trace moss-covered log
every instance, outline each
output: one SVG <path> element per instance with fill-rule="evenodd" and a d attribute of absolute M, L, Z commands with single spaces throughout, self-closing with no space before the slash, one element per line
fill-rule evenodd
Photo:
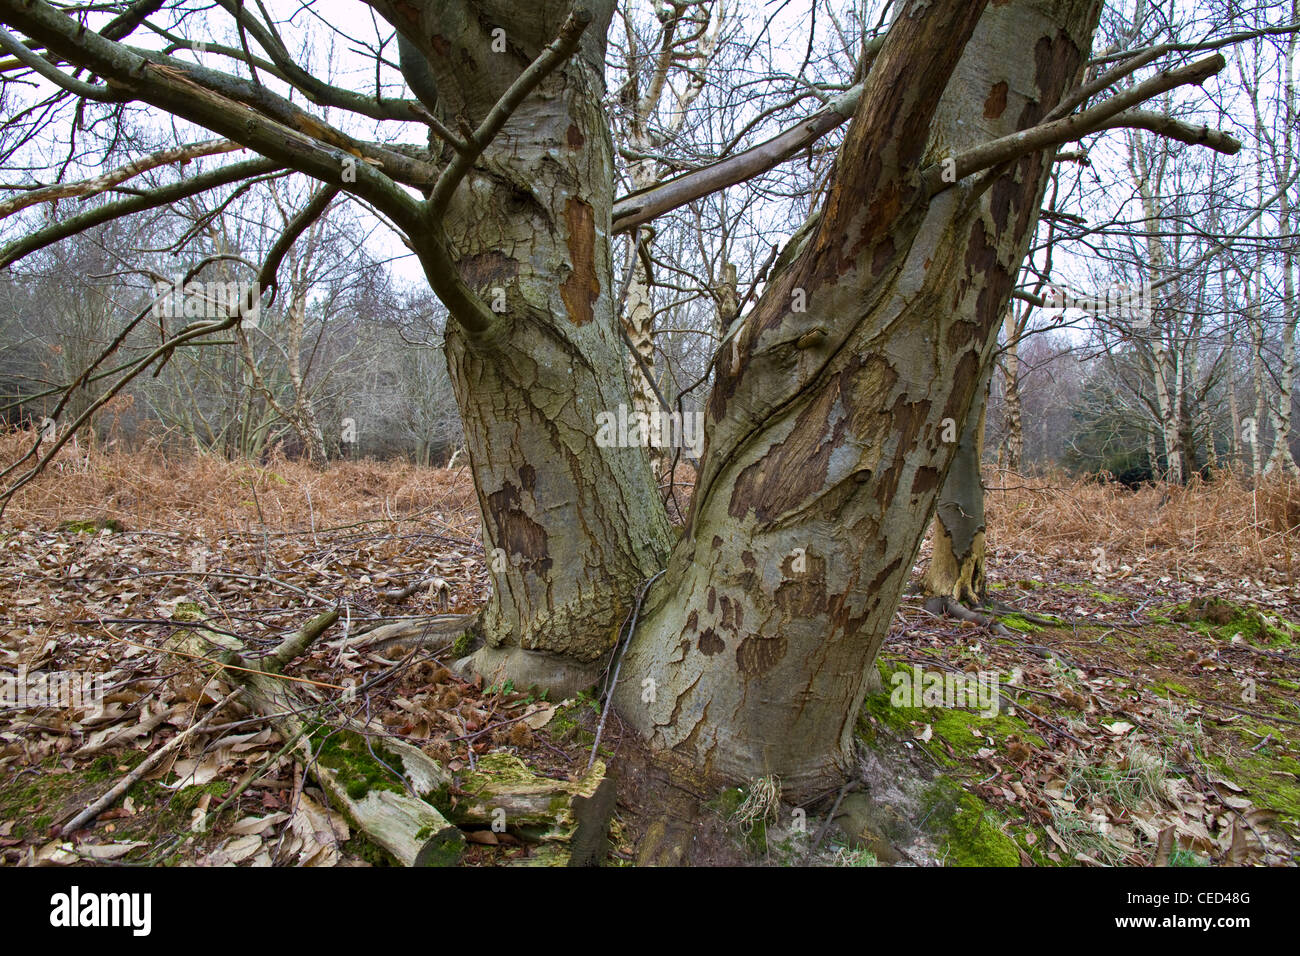
<path fill-rule="evenodd" d="M 445 808 L 448 816 L 461 826 L 495 828 L 498 832 L 509 831 L 531 841 L 542 842 L 587 843 L 584 831 L 590 828 L 601 840 L 612 809 L 612 800 L 596 798 L 612 795 L 612 781 L 607 780 L 604 762 L 596 761 L 588 771 L 575 781 L 542 777 L 533 772 L 518 758 L 508 753 L 492 753 L 479 759 L 476 768 L 465 776 Z"/>
<path fill-rule="evenodd" d="M 338 617 L 337 610 L 319 615 L 285 640 L 262 662 L 242 656 L 245 648 L 237 638 L 200 627 L 183 629 L 178 635 L 178 650 L 211 658 L 226 666 L 224 677 L 247 688 L 243 701 L 268 719 L 286 739 L 298 741 L 296 747 L 310 773 L 350 822 L 403 866 L 455 865 L 464 849 L 464 835 L 424 798 L 449 786 L 450 779 L 445 770 L 415 747 L 378 735 L 383 732 L 352 721 L 330 724 L 303 717 L 321 709 L 321 702 L 310 686 L 285 681 L 275 674 L 295 656 L 304 652 Z M 186 613 L 193 620 L 206 620 L 196 606 Z"/>

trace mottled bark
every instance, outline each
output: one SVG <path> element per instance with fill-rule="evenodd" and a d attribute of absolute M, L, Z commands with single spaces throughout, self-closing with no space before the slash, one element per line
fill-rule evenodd
<path fill-rule="evenodd" d="M 536 682 L 564 691 L 591 684 L 613 646 L 638 586 L 666 561 L 670 528 L 658 499 L 644 447 L 600 447 L 596 416 L 633 403 L 617 319 L 609 237 L 613 184 L 612 141 L 602 107 L 605 32 L 613 4 L 603 3 L 583 37 L 580 49 L 523 102 L 454 195 L 442 223 L 459 274 L 498 317 L 490 333 L 474 335 L 449 322 L 445 350 L 475 478 L 492 592 L 480 625 L 487 646 L 477 653 L 476 667 L 524 686 Z M 568 3 L 536 2 L 525 12 L 501 0 L 479 4 L 475 17 L 457 3 L 428 5 L 407 36 L 430 55 L 439 108 L 477 124 L 508 85 L 553 37 L 568 11 Z M 504 52 L 491 30 L 505 23 Z"/>
<path fill-rule="evenodd" d="M 673 15 L 663 25 L 659 46 L 645 93 L 632 104 L 625 134 L 627 148 L 637 155 L 650 155 L 662 151 L 684 125 L 689 109 L 702 91 L 726 8 L 699 4 L 694 7 L 682 4 L 673 9 Z M 651 295 L 652 277 L 646 265 L 654 230 L 647 230 L 647 234 L 634 233 L 634 241 L 645 244 L 645 250 L 632 249 L 632 271 L 623 305 L 624 329 L 636 355 L 627 356 L 634 411 L 650 417 L 660 411 L 660 402 L 651 380 L 657 375 L 653 301 Z M 650 188 L 661 182 L 660 164 L 656 159 L 643 158 L 632 161 L 627 171 L 633 194 Z M 664 444 L 654 444 L 647 448 L 657 477 L 669 469 L 673 452 Z M 669 84 L 670 74 L 684 62 L 693 64 L 680 93 Z M 636 77 L 640 67 L 634 54 L 627 65 L 629 76 Z M 628 53 L 640 53 L 633 46 Z"/>
<path fill-rule="evenodd" d="M 922 581 L 922 590 L 927 596 L 938 597 L 968 605 L 983 605 L 987 599 L 986 576 L 986 538 L 984 498 L 981 464 L 987 406 L 987 390 L 981 389 L 961 431 L 953 459 L 937 501 L 933 526 L 931 559 Z"/>
<path fill-rule="evenodd" d="M 130 95 L 201 124 L 370 203 L 403 231 L 452 317 L 444 344 L 474 472 L 493 593 L 482 615 L 479 669 L 565 691 L 593 682 L 646 581 L 656 577 L 627 652 L 615 698 L 626 725 L 703 769 L 738 779 L 777 773 L 792 798 L 835 784 L 852 761 L 852 729 L 870 666 L 890 623 L 954 453 L 947 422 L 965 422 L 985 380 L 999 324 L 1033 232 L 1053 151 L 1044 138 L 998 140 L 1038 124 L 1079 79 L 1102 0 L 929 0 L 901 5 L 859 92 L 835 98 L 825 114 L 711 176 L 770 168 L 795 140 L 805 144 L 853 113 L 820 217 L 716 360 L 705 450 L 686 531 L 674 547 L 644 448 L 603 444 L 597 416 L 632 403 L 611 263 L 614 153 L 601 101 L 610 0 L 571 10 L 569 0 L 369 0 L 430 64 L 417 95 L 434 120 L 436 155 L 420 156 L 356 140 L 261 86 L 113 46 L 37 0 L 0 0 L 8 18 L 58 56 L 77 56 L 107 98 Z M 374 117 L 409 117 L 417 103 L 324 93 L 304 74 L 296 79 L 305 93 Z M 947 159 L 970 175 L 956 185 L 939 180 Z"/>
<path fill-rule="evenodd" d="M 737 779 L 775 772 L 792 795 L 831 785 L 850 764 L 852 729 L 867 671 L 886 633 L 953 454 L 953 443 L 940 440 L 945 418 L 965 422 L 995 344 L 999 323 L 1037 217 L 1051 152 L 1032 153 L 987 177 L 983 191 L 966 182 L 929 200 L 918 188 L 920 166 L 1038 121 L 1075 81 L 1087 54 L 1099 7 L 1093 0 L 1031 0 L 1013 4 L 942 2 L 911 6 L 893 27 L 877 59 L 838 160 L 824 214 L 805 250 L 770 285 L 715 369 L 718 379 L 708 407 L 707 447 L 687 529 L 650 597 L 623 667 L 616 700 L 626 721 L 660 747 L 700 767 Z"/>

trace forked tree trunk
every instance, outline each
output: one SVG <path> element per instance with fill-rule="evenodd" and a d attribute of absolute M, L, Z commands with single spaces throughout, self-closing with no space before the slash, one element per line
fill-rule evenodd
<path fill-rule="evenodd" d="M 653 588 L 623 665 L 615 700 L 624 719 L 657 747 L 731 779 L 777 774 L 790 795 L 807 794 L 832 786 L 852 764 L 852 730 L 871 663 L 884 638 L 955 449 L 940 439 L 944 418 L 964 422 L 979 390 L 1009 295 L 1037 218 L 1051 154 L 1034 153 L 991 176 L 981 192 L 964 183 L 925 202 L 910 170 L 1040 119 L 1075 81 L 1086 58 L 1099 6 L 1094 0 L 1028 0 L 1019 3 L 943 2 L 909 6 L 889 32 L 841 150 L 823 216 L 806 249 L 769 287 L 715 367 L 716 383 L 707 411 L 707 446 L 688 524 L 663 578 Z"/>
<path fill-rule="evenodd" d="M 567 692 L 594 681 L 644 583 L 668 565 L 642 608 L 614 696 L 622 717 L 653 746 L 736 780 L 776 772 L 792 796 L 834 784 L 851 761 L 851 732 L 868 668 L 884 638 L 954 451 L 940 436 L 945 419 L 964 422 L 983 381 L 1003 312 L 1036 222 L 1052 153 L 1037 152 L 931 196 L 919 172 L 962 150 L 1037 123 L 1078 79 L 1100 9 L 1094 0 L 947 0 L 911 5 L 892 26 L 849 127 L 820 222 L 804 249 L 770 284 L 716 364 L 705 451 L 688 527 L 669 558 L 669 529 L 643 447 L 602 447 L 596 418 L 631 402 L 615 309 L 609 235 L 613 193 L 612 146 L 600 103 L 608 2 L 601 4 L 576 56 L 548 77 L 514 114 L 457 193 L 444 227 L 461 277 L 500 312 L 499 329 L 475 336 L 450 322 L 446 350 L 475 476 L 493 592 L 483 616 L 479 670 Z M 428 53 L 442 112 L 475 124 L 558 29 L 569 4 L 539 0 L 525 8 L 505 0 L 429 5 L 412 21 L 409 8 L 373 0 Z M 492 23 L 510 23 L 503 51 L 493 50 Z"/>
<path fill-rule="evenodd" d="M 922 581 L 922 590 L 926 595 L 969 605 L 983 605 L 987 601 L 985 511 L 981 464 L 987 407 L 987 388 L 981 390 L 960 434 L 955 453 L 936 505 L 933 527 L 931 560 Z"/>

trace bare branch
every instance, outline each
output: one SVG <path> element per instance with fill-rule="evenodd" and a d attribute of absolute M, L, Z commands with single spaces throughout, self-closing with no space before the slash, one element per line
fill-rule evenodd
<path fill-rule="evenodd" d="M 303 116 L 308 132 L 251 112 L 246 106 L 201 84 L 195 78 L 219 78 L 232 87 L 248 88 L 250 96 L 271 97 L 265 88 L 153 54 L 135 51 L 89 30 L 43 0 L 0 0 L 0 15 L 53 52 L 104 77 L 110 85 L 120 87 L 141 100 L 202 125 L 243 144 L 265 156 L 362 197 L 384 211 L 407 230 L 420 227 L 419 204 L 376 166 L 413 170 L 429 166 L 389 149 L 379 158 L 314 117 Z"/>
<path fill-rule="evenodd" d="M 933 195 L 943 191 L 970 175 L 1006 163 L 1028 153 L 1076 140 L 1104 128 L 1109 120 L 1133 106 L 1181 85 L 1198 84 L 1221 71 L 1227 61 L 1218 53 L 1183 67 L 1163 72 L 1084 111 L 1053 121 L 1044 123 L 980 145 L 929 167 L 923 174 L 928 189 Z"/>
<path fill-rule="evenodd" d="M 615 233 L 629 230 L 694 200 L 751 178 L 779 165 L 831 131 L 847 122 L 856 108 L 865 87 L 865 80 L 836 97 L 822 109 L 790 129 L 757 146 L 722 161 L 671 179 L 640 193 L 635 193 L 616 200 L 613 210 L 613 229 Z"/>
<path fill-rule="evenodd" d="M 1193 145 L 1204 145 L 1226 155 L 1234 155 L 1241 149 L 1242 143 L 1224 131 L 1213 129 L 1206 125 L 1190 124 L 1167 115 L 1152 111 L 1126 110 L 1096 129 L 1101 130 L 1120 128 L 1140 128 Z"/>
<path fill-rule="evenodd" d="M 103 192 L 148 170 L 177 162 L 185 163 L 196 158 L 230 152 L 241 149 L 241 145 L 225 139 L 215 139 L 159 151 L 142 157 L 99 176 L 73 183 L 56 184 L 32 190 L 0 203 L 0 220 L 32 205 L 73 197 L 87 198 Z"/>
<path fill-rule="evenodd" d="M 34 252 L 98 225 L 139 212 L 160 207 L 209 190 L 256 177 L 283 172 L 285 167 L 273 160 L 257 159 L 229 165 L 146 193 L 103 205 L 52 224 L 23 237 L 0 250 L 0 270 Z"/>
<path fill-rule="evenodd" d="M 123 92 L 112 90 L 105 86 L 95 85 L 66 75 L 43 57 L 35 53 L 2 27 L 0 27 L 0 47 L 22 64 L 62 89 L 79 97 L 100 102 L 120 102 L 127 98 Z"/>
<path fill-rule="evenodd" d="M 466 143 L 467 148 L 459 153 L 439 177 L 430 196 L 429 205 L 431 216 L 442 216 L 454 191 L 482 152 L 489 145 L 524 99 L 557 67 L 568 59 L 576 50 L 582 34 L 593 18 L 591 11 L 582 6 L 577 6 L 566 19 L 557 36 L 520 75 L 499 99 Z"/>
<path fill-rule="evenodd" d="M 251 297 L 226 317 L 212 321 L 192 323 L 136 361 L 128 365 L 126 372 L 82 412 L 31 467 L 0 493 L 0 515 L 16 492 L 40 475 L 71 437 L 86 425 L 94 415 L 129 383 L 157 361 L 160 368 L 177 348 L 238 325 L 255 306 L 255 299 Z M 258 298 L 267 287 L 275 289 L 279 267 L 296 240 L 320 217 L 339 192 L 339 186 L 326 186 L 315 194 L 308 203 L 288 224 L 284 232 L 272 247 L 258 272 L 253 295 Z M 86 381 L 91 371 L 105 360 L 123 341 L 127 332 L 149 314 L 154 306 L 151 301 L 66 391 L 54 414 L 62 410 L 73 390 Z M 38 452 L 41 443 L 40 438 L 22 458 L 0 471 L 0 479 L 7 477 L 20 465 Z M 227 255 L 207 258 L 191 269 L 185 278 L 186 283 L 209 263 L 218 259 L 235 259 L 251 266 L 246 260 Z"/>

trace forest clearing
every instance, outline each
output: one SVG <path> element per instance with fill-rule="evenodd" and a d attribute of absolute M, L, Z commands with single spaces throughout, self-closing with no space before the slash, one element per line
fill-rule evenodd
<path fill-rule="evenodd" d="M 1138 929 L 1233 930 L 1290 926 L 1281 874 L 1300 865 L 1300 431 L 1296 428 L 1300 271 L 1300 0 L 0 0 L 0 870 L 7 926 L 125 933 L 180 945 L 292 940 L 439 943 L 434 918 L 540 937 L 557 887 L 604 913 L 627 879 L 648 879 L 761 927 L 788 909 L 807 919 L 821 878 L 924 932 L 993 925 L 1036 939 Z M 544 867 L 566 882 L 499 889 Z"/>
<path fill-rule="evenodd" d="M 315 682 L 323 700 L 383 676 L 344 708 L 443 763 L 458 782 L 443 810 L 465 828 L 464 865 L 554 865 L 565 862 L 568 844 L 493 832 L 490 819 L 457 816 L 455 793 L 475 790 L 476 765 L 519 760 L 530 774 L 566 781 L 585 774 L 601 714 L 590 692 L 560 701 L 488 680 L 466 681 L 448 669 L 465 650 L 445 641 L 383 636 L 385 626 L 474 610 L 484 599 L 487 577 L 467 471 L 375 462 L 337 463 L 327 471 L 280 458 L 261 465 L 94 451 L 60 457 L 55 475 L 13 502 L 0 548 L 0 668 L 104 673 L 112 688 L 104 715 L 76 720 L 57 708 L 8 714 L 0 730 L 0 851 L 7 863 L 148 862 L 153 864 L 354 865 L 384 858 L 320 793 L 270 725 L 233 706 L 191 746 L 132 785 L 126 803 L 101 815 L 101 826 L 60 834 L 56 829 L 233 686 L 212 665 L 167 651 L 199 611 L 263 650 L 328 606 L 348 609 L 284 674 Z M 988 476 L 989 590 L 1004 608 L 985 624 L 930 614 L 918 594 L 903 600 L 879 659 L 881 684 L 867 699 L 856 732 L 873 755 L 866 776 L 889 816 L 846 793 L 810 802 L 803 829 L 779 802 L 750 819 L 749 791 L 716 793 L 691 820 L 700 864 L 867 865 L 909 861 L 929 865 L 1294 865 L 1300 833 L 1300 590 L 1296 578 L 1300 489 L 1286 481 L 1265 482 L 1253 492 L 1237 479 L 1133 490 L 1111 483 L 1002 474 Z M 992 721 L 977 710 L 891 705 L 892 675 L 915 665 L 929 672 L 997 671 L 1004 700 Z M 662 822 L 642 775 L 624 771 L 605 862 L 630 864 L 661 848 L 646 840 Z M 598 757 L 612 768 L 638 767 L 638 742 L 613 720 L 603 730 Z M 886 795 L 908 776 L 922 782 L 914 792 Z"/>

